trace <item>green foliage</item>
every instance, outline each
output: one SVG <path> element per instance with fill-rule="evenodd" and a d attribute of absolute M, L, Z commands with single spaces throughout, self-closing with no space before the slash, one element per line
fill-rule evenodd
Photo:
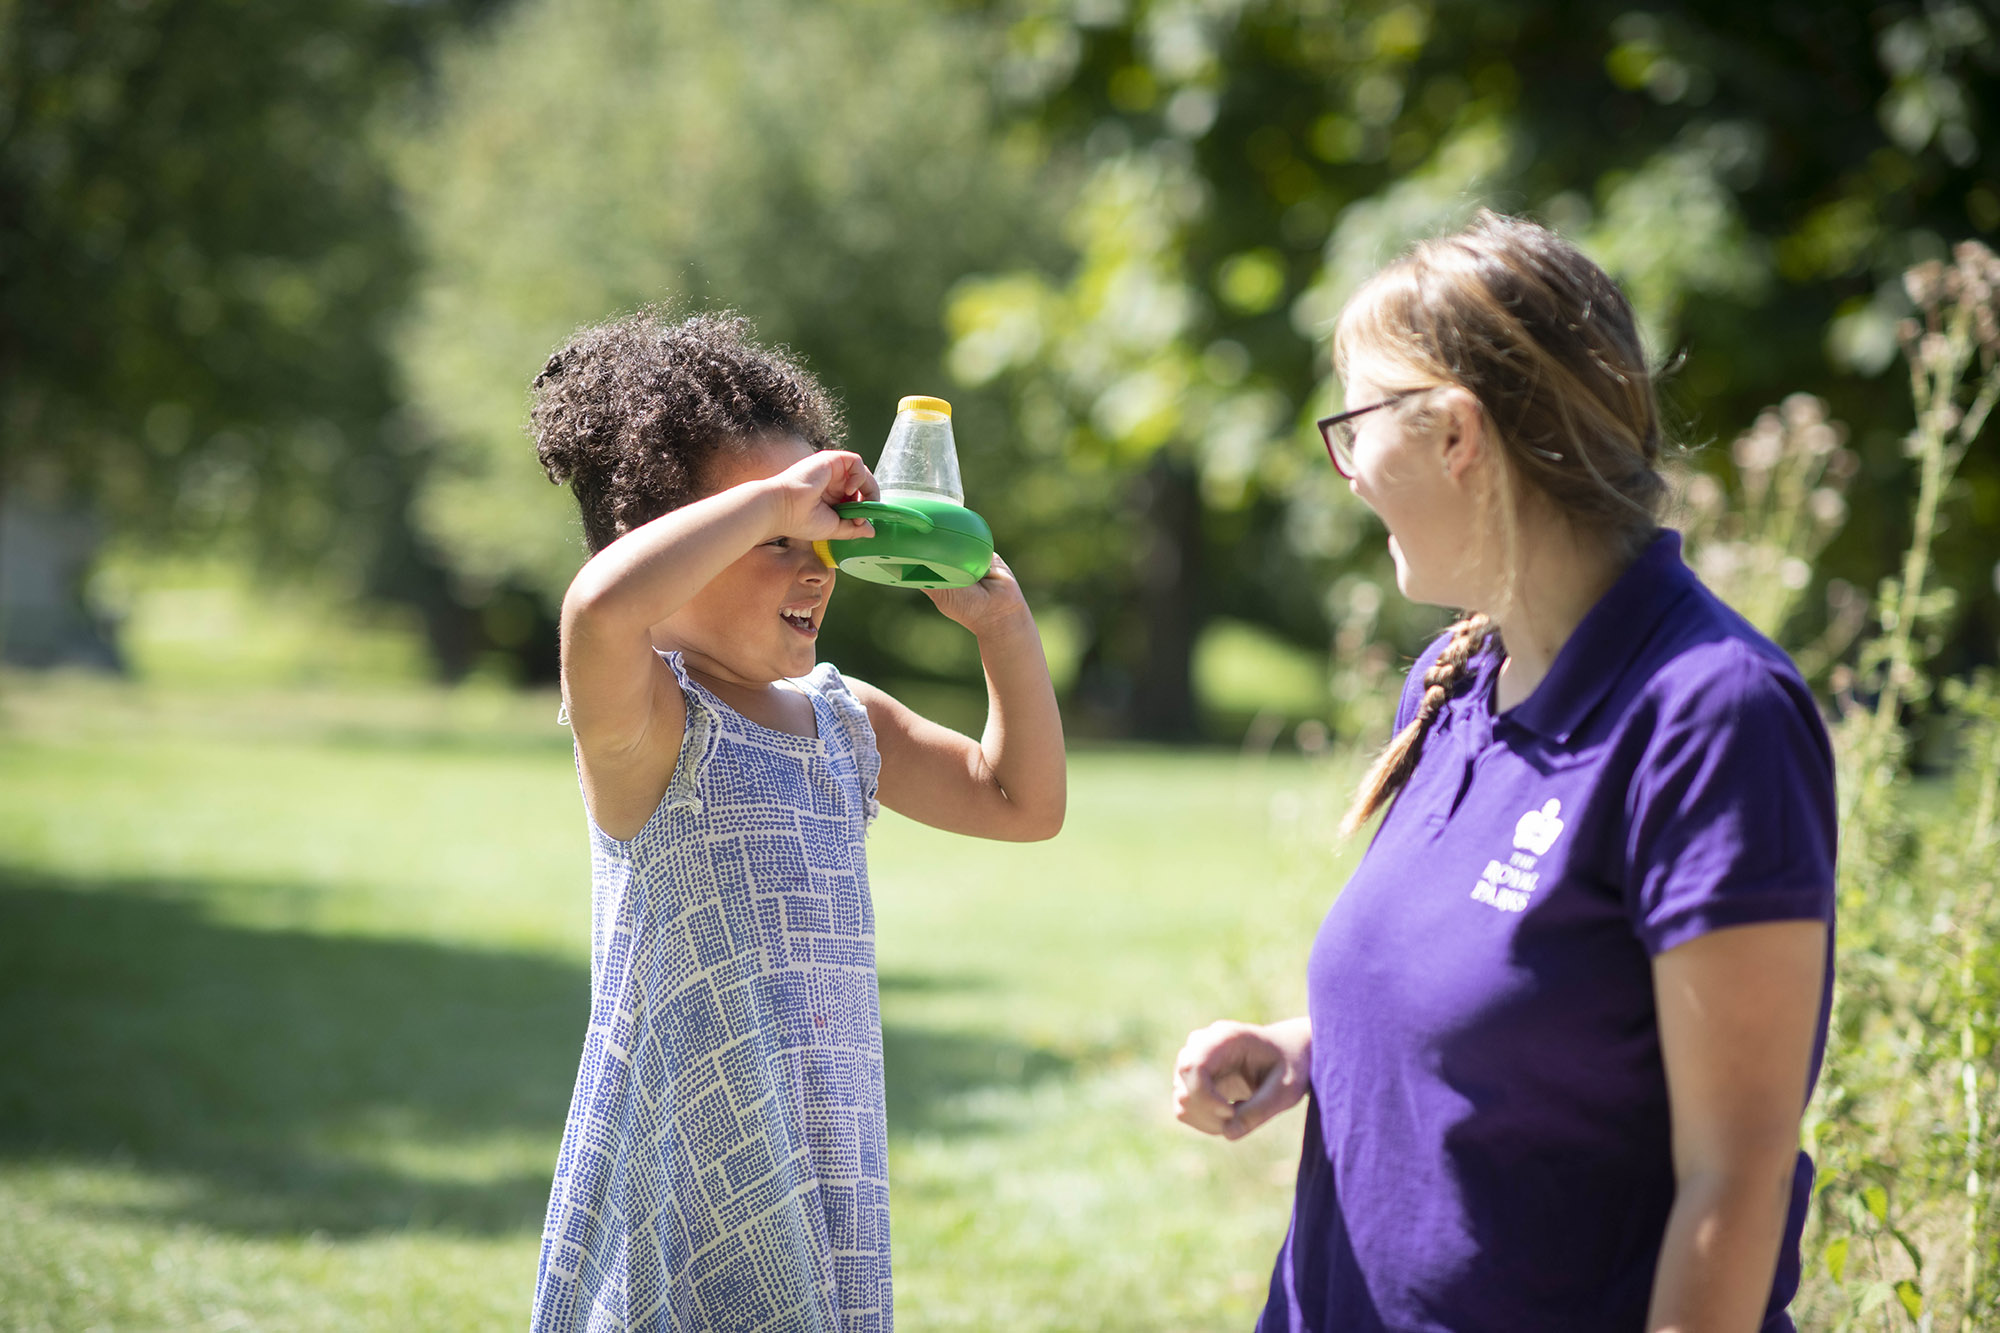
<path fill-rule="evenodd" d="M 268 549 L 324 561 L 329 550 L 364 566 L 396 521 L 395 503 L 409 468 L 393 432 L 394 392 L 378 331 L 403 299 L 411 264 L 389 179 L 372 144 L 371 121 L 383 103 L 414 88 L 428 37 L 473 2 L 393 5 L 353 0 L 294 6 L 167 0 L 149 4 L 18 0 L 0 7 L 0 484 L 88 496 L 125 531 L 189 536 L 255 530 Z"/>
<path fill-rule="evenodd" d="M 1908 296 L 1921 314 L 1898 331 L 1910 368 L 1915 421 L 1904 448 L 1918 478 L 1907 552 L 1872 602 L 1837 580 L 1828 583 L 1828 628 L 1808 642 L 1797 637 L 1812 564 L 1849 515 L 1842 489 L 1855 468 L 1823 401 L 1795 394 L 1734 442 L 1735 492 L 1700 474 L 1686 485 L 1690 558 L 1712 585 L 1768 634 L 1788 634 L 1807 672 L 1825 675 L 1841 708 L 1834 732 L 1842 813 L 1837 998 L 1824 1071 L 1805 1131 L 1819 1168 L 1800 1323 L 1838 1328 L 1984 1329 L 2000 1309 L 2000 1211 L 1993 1188 L 2000 1159 L 2000 1079 L 1995 1079 L 1994 1040 L 2000 994 L 2000 693 L 1990 675 L 1933 686 L 1928 664 L 1937 657 L 1955 598 L 1934 557 L 1955 475 L 2000 397 L 2000 326 L 1994 313 L 2000 263 L 1983 245 L 1964 243 L 1950 265 L 1926 263 L 1907 274 Z M 1950 780 L 1914 780 L 1911 745 L 1925 718 L 1944 736 Z"/>
<path fill-rule="evenodd" d="M 413 398 L 446 458 L 418 495 L 420 522 L 468 586 L 524 585 L 553 605 L 583 559 L 572 500 L 545 479 L 524 432 L 528 382 L 574 328 L 650 302 L 684 310 L 731 306 L 752 318 L 762 339 L 791 346 L 846 404 L 853 446 L 872 460 L 902 394 L 944 391 L 942 311 L 945 292 L 969 267 L 1032 260 L 1043 228 L 1031 170 L 1038 154 L 1032 136 L 1005 137 L 993 126 L 983 70 L 984 32 L 912 0 L 831 5 L 769 0 L 637 5 L 601 0 L 552 0 L 519 6 L 446 59 L 436 117 L 409 134 L 399 162 L 427 265 L 421 296 L 401 340 L 401 364 Z M 1032 579 L 1039 552 L 1021 549 L 1012 512 L 1043 502 L 1002 419 L 975 401 L 960 401 L 955 421 L 970 503 L 992 519 L 1008 557 Z M 865 673 L 887 664 L 924 675 L 939 665 L 884 650 L 886 621 L 932 611 L 920 598 L 855 589 L 829 621 L 829 653 Z"/>
<path fill-rule="evenodd" d="M 1895 357 L 1904 268 L 2000 221 L 1990 127 L 2000 104 L 1990 17 L 1963 3 L 1684 5 L 1644 12 L 1618 0 L 1369 0 L 1336 6 L 1305 0 L 993 0 L 1011 35 L 1001 83 L 1054 142 L 1079 152 L 1090 168 L 1070 226 L 1072 265 L 1063 274 L 1008 273 L 961 287 L 953 305 L 954 365 L 967 380 L 1008 384 L 1026 430 L 1057 432 L 1068 454 L 1134 472 L 1159 451 L 1198 474 L 1207 550 L 1231 549 L 1177 586 L 1202 614 L 1246 614 L 1316 647 L 1340 632 L 1345 612 L 1321 591 L 1340 577 L 1387 583 L 1371 520 L 1317 460 L 1308 425 L 1335 393 L 1314 345 L 1351 289 L 1411 239 L 1453 226 L 1481 204 L 1544 215 L 1609 267 L 1636 300 L 1691 436 L 1804 388 L 1862 429 L 1851 447 L 1865 483 L 1847 497 L 1858 512 L 1820 559 L 1850 585 L 1871 577 L 1878 549 L 1902 542 L 1905 479 L 1890 431 L 1900 387 L 1882 373 Z M 1974 521 L 1941 535 L 1934 558 L 1966 599 L 1945 629 L 1961 659 L 1991 661 L 2000 600 L 1987 593 L 2000 544 L 2000 466 L 1976 456 L 1963 469 Z M 1102 652 L 1151 670 L 1176 644 L 1099 618 Z M 1433 616 L 1391 600 L 1377 629 L 1407 651 L 1436 625 Z M 1853 608 L 1796 607 L 1814 631 L 1852 632 Z M 1144 545 L 1151 517 L 1133 512 L 1107 537 Z M 1128 606 L 1142 597 L 1138 570 L 1119 573 Z"/>
<path fill-rule="evenodd" d="M 1819 1256 L 1822 1282 L 1809 1286 L 1804 1315 L 1832 1327 L 1876 1327 L 1892 1293 L 1914 1319 L 1928 1309 L 1935 1329 L 1983 1330 L 2000 1307 L 2000 1215 L 1993 1188 L 2000 1162 L 2000 1091 L 1994 1065 L 1995 1013 L 2000 1001 L 2000 892 L 2000 696 L 1990 682 L 1948 691 L 1961 759 L 1949 789 L 1932 793 L 1900 781 L 1869 792 L 1844 824 L 1840 991 L 1826 1069 L 1807 1133 L 1821 1170 L 1807 1257 Z M 1851 773 L 1855 747 L 1867 744 L 1868 714 L 1858 714 L 1843 725 L 1839 739 Z"/>
<path fill-rule="evenodd" d="M 1732 489 L 1708 473 L 1695 472 L 1684 480 L 1679 516 L 1688 555 L 1705 582 L 1768 637 L 1784 638 L 1812 583 L 1815 560 L 1849 517 L 1846 488 L 1859 463 L 1845 446 L 1846 427 L 1828 418 L 1826 402 L 1806 394 L 1793 394 L 1778 407 L 1761 412 L 1752 428 L 1735 439 L 1729 451 L 1736 472 Z M 1842 579 L 1827 583 L 1828 626 L 1814 641 L 1793 644 L 1793 657 L 1809 680 L 1818 680 L 1855 641 L 1868 609 L 1866 599 Z"/>
<path fill-rule="evenodd" d="M 1218 616 L 1207 625 L 1196 648 L 1193 664 L 1196 691 L 1204 706 L 1225 716 L 1239 731 L 1248 719 L 1264 717 L 1266 726 L 1310 720 L 1319 726 L 1328 708 L 1325 661 L 1249 623 Z"/>
<path fill-rule="evenodd" d="M 1892 1299 L 1914 1326 L 1968 1332 L 1990 1326 L 2000 1307 L 2000 1211 L 1994 1187 L 2000 1166 L 2000 1079 L 1995 1076 L 1995 1015 L 2000 1012 L 2000 692 L 1990 674 L 1934 692 L 1928 671 L 1951 600 L 1939 586 L 1932 545 L 1954 474 L 2000 396 L 2000 260 L 1982 245 L 1966 243 L 1949 266 L 1928 264 L 1910 271 L 1909 294 L 1923 315 L 1903 330 L 1917 420 L 1906 447 L 1921 476 L 1901 576 L 1885 579 L 1875 608 L 1879 631 L 1862 646 L 1836 731 L 1842 814 L 1840 986 L 1827 1060 L 1807 1133 L 1821 1166 L 1812 1244 L 1834 1289 L 1814 1291 L 1806 1312 L 1843 1328 L 1887 1325 Z M 1953 731 L 1955 771 L 1950 790 L 1932 797 L 1909 778 L 1908 714 L 1937 710 Z"/>
<path fill-rule="evenodd" d="M 642 302 L 739 307 L 805 356 L 846 398 L 857 446 L 871 452 L 898 395 L 926 388 L 958 396 L 968 483 L 1038 598 L 1082 626 L 1081 709 L 1171 726 L 1202 619 L 1225 612 L 1321 652 L 1353 619 L 1324 589 L 1387 583 L 1373 522 L 1319 462 L 1306 424 L 1333 395 L 1314 342 L 1344 295 L 1400 245 L 1487 202 L 1546 215 L 1606 262 L 1634 293 L 1665 359 L 1686 348 L 1671 389 L 1694 437 L 1802 388 L 1855 428 L 1853 518 L 1817 558 L 1831 576 L 1862 586 L 1912 508 L 1891 429 L 1902 270 L 1999 221 L 1991 17 L 1961 0 L 1632 9 L 1621 0 L 976 0 L 753 0 L 666 5 L 520 0 L 464 36 L 433 79 L 427 53 L 486 0 L 272 7 L 199 0 L 62 5 L 20 0 L 0 8 L 0 484 L 79 489 L 122 531 L 214 538 L 245 532 L 359 588 L 417 603 L 448 671 L 464 670 L 489 645 L 529 658 L 577 549 L 564 500 L 540 482 L 520 435 L 525 381 L 570 328 Z M 1954 668 L 1993 657 L 2000 465 L 1975 453 L 1959 469 L 1966 519 L 1935 534 L 1934 559 L 1961 601 L 1941 628 Z M 828 646 L 865 670 L 942 681 L 956 668 L 893 649 L 912 602 L 857 589 Z M 1388 598 L 1370 628 L 1406 651 L 1435 625 L 1430 613 Z M 1838 627 L 1845 608 L 1797 607 L 1809 629 Z M 1373 664 L 1343 655 L 1335 672 L 1372 680 Z M 385 134 L 384 105 L 413 108 Z"/>

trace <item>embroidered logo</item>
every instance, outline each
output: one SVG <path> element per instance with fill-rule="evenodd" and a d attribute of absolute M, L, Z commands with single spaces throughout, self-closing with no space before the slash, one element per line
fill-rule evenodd
<path fill-rule="evenodd" d="M 1537 858 L 1550 850 L 1564 829 L 1559 799 L 1551 798 L 1540 809 L 1527 811 L 1516 823 L 1513 840 L 1514 850 L 1505 862 L 1495 859 L 1488 861 L 1469 896 L 1475 901 L 1485 903 L 1501 911 L 1518 913 L 1525 910 L 1539 882 Z"/>

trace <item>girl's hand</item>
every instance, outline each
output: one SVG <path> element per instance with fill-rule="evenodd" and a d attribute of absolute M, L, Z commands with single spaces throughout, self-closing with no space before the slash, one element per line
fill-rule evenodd
<path fill-rule="evenodd" d="M 1019 586 L 1006 562 L 996 552 L 988 573 L 975 584 L 960 588 L 923 590 L 941 612 L 977 635 L 1034 624 Z"/>
<path fill-rule="evenodd" d="M 1221 1020 L 1191 1034 L 1177 1057 L 1174 1084 L 1175 1118 L 1202 1132 L 1237 1139 L 1299 1102 L 1310 1086 L 1310 1024 L 1305 1018 L 1264 1026 Z"/>
<path fill-rule="evenodd" d="M 807 541 L 866 537 L 874 535 L 873 525 L 865 519 L 842 519 L 832 507 L 844 502 L 879 499 L 879 486 L 857 453 L 822 449 L 761 484 L 769 488 L 774 508 L 770 535 Z"/>

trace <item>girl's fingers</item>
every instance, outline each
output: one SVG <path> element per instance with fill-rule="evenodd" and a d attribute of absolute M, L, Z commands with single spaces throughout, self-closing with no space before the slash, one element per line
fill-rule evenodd
<path fill-rule="evenodd" d="M 879 490 L 871 473 L 859 456 L 848 451 L 827 450 L 817 452 L 795 466 L 795 475 L 801 480 L 818 486 L 828 504 L 878 498 Z"/>
<path fill-rule="evenodd" d="M 838 457 L 841 465 L 837 480 L 843 496 L 853 500 L 867 500 L 879 497 L 879 488 L 868 468 L 858 455 L 844 452 Z"/>

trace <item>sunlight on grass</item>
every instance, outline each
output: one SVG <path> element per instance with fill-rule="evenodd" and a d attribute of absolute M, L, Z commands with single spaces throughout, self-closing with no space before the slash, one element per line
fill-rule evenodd
<path fill-rule="evenodd" d="M 548 1181 L 581 1041 L 587 997 L 587 857 L 569 750 L 546 699 L 415 690 L 224 697 L 10 677 L 0 687 L 0 1137 L 0 1326 L 11 1328 L 507 1328 L 524 1321 Z M 1299 1117 L 1233 1147 L 1174 1126 L 1166 1106 L 1170 1060 L 1187 1029 L 1217 1017 L 1272 1018 L 1300 1005 L 1305 947 L 1340 876 L 1327 834 L 1348 774 L 1336 765 L 1132 749 L 1077 754 L 1068 827 L 1052 844 L 971 843 L 885 815 L 871 839 L 888 1070 L 898 1322 L 911 1329 L 1158 1329 L 1246 1326 L 1254 1316 L 1285 1221 Z"/>
<path fill-rule="evenodd" d="M 350 590 L 303 578 L 277 590 L 261 580 L 255 564 L 248 559 L 169 557 L 137 548 L 115 547 L 96 562 L 89 589 L 92 603 L 119 623 L 119 644 L 129 667 L 139 678 L 183 688 L 212 691 L 275 683 L 419 681 L 430 676 L 429 652 L 415 614 L 407 609 L 359 609 Z"/>

